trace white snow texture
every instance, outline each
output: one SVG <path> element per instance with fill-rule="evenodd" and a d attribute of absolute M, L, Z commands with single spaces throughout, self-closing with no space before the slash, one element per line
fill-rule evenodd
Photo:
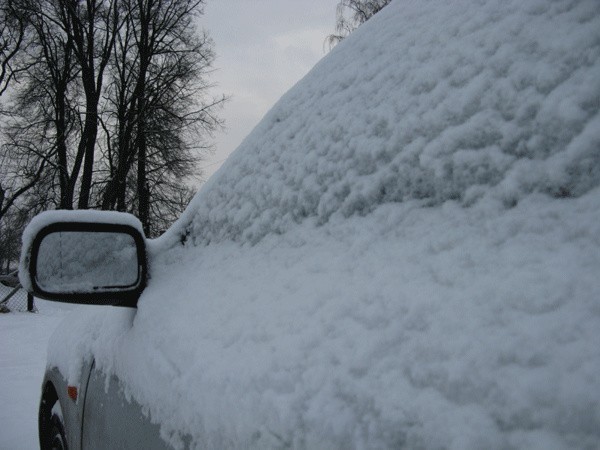
<path fill-rule="evenodd" d="M 196 241 L 210 242 L 230 238 L 254 242 L 269 232 L 284 232 L 290 224 L 315 215 L 321 224 L 337 213 L 345 216 L 367 213 L 380 203 L 424 198 L 430 206 L 454 199 L 465 206 L 488 194 L 511 206 L 533 191 L 543 192 L 553 196 L 579 196 L 596 186 L 600 177 L 600 7 L 597 1 L 420 1 L 397 1 L 343 42 L 276 105 L 239 148 L 190 208 L 192 234 Z"/>
<path fill-rule="evenodd" d="M 596 449 L 600 440 L 600 5 L 597 0 L 394 1 L 340 44 L 279 101 L 193 201 L 182 217 L 162 238 L 149 243 L 152 276 L 134 314 L 117 308 L 94 309 L 69 319 L 51 340 L 48 359 L 75 382 L 80 375 L 79 357 L 92 354 L 101 370 L 116 374 L 175 448 L 191 442 L 191 448 L 425 449 Z"/>

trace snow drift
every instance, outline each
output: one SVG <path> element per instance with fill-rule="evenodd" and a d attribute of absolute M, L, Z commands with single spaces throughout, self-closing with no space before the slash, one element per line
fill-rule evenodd
<path fill-rule="evenodd" d="M 477 2 L 397 1 L 343 42 L 274 107 L 191 206 L 189 231 L 196 241 L 209 242 L 229 239 L 255 242 L 269 232 L 284 232 L 291 224 L 316 215 L 321 224 L 334 215 L 366 214 L 382 203 L 425 198 L 428 205 L 438 205 L 449 199 L 468 206 L 483 196 L 494 196 L 510 207 L 532 192 L 542 192 L 555 197 L 578 197 L 598 185 L 600 177 L 600 35 L 598 2 L 535 1 Z"/>
<path fill-rule="evenodd" d="M 78 378 L 78 356 L 93 354 L 100 369 L 119 375 L 127 394 L 139 401 L 171 445 L 204 448 L 360 448 L 539 449 L 596 448 L 600 439 L 600 186 L 600 4 L 596 1 L 395 1 L 340 44 L 278 103 L 195 198 L 180 220 L 160 239 L 151 243 L 152 277 L 133 318 L 126 312 L 109 308 L 72 319 L 50 341 L 49 362 L 71 378 Z"/>

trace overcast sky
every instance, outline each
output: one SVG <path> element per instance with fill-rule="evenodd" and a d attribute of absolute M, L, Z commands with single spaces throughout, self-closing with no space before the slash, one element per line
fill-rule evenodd
<path fill-rule="evenodd" d="M 209 32 L 215 43 L 216 59 L 212 81 L 218 84 L 215 92 L 231 96 L 220 115 L 226 120 L 226 130 L 215 135 L 215 154 L 201 164 L 207 177 L 216 171 L 222 162 L 239 144 L 280 97 L 310 70 L 324 55 L 324 40 L 334 29 L 337 0 L 208 0 L 200 25 Z"/>

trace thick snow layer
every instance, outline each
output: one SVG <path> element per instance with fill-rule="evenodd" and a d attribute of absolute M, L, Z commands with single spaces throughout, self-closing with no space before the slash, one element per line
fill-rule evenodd
<path fill-rule="evenodd" d="M 597 0 L 441 1 L 396 1 L 339 45 L 275 106 L 194 201 L 182 225 L 197 243 L 230 239 L 255 242 L 270 232 L 284 232 L 292 223 L 316 216 L 321 224 L 334 215 L 368 214 L 377 204 L 413 199 L 426 199 L 429 205 L 438 205 L 451 198 L 467 206 L 484 196 L 498 197 L 509 207 L 531 192 L 543 192 L 556 197 L 580 196 L 598 184 L 600 169 L 600 7 Z"/>
<path fill-rule="evenodd" d="M 121 378 L 126 390 L 162 428 L 163 436 L 177 447 L 186 434 L 197 448 L 355 448 L 544 449 L 597 448 L 600 437 L 600 155 L 600 4 L 596 1 L 395 1 L 345 40 L 279 102 L 198 195 L 180 220 L 164 237 L 150 244 L 151 278 L 135 312 L 114 308 L 95 309 L 71 318 L 51 340 L 48 364 L 58 366 L 73 384 L 80 378 L 80 357 L 94 355 L 98 367 Z"/>
<path fill-rule="evenodd" d="M 76 355 L 94 354 L 100 367 L 123 378 L 130 394 L 147 407 L 153 420 L 161 422 L 166 437 L 176 430 L 192 435 L 199 448 L 436 448 L 465 449 L 537 448 L 542 449 L 595 448 L 600 439 L 600 305 L 600 193 L 597 189 L 578 199 L 551 199 L 542 195 L 530 196 L 508 212 L 501 205 L 481 204 L 466 209 L 452 200 L 437 208 L 424 208 L 416 201 L 381 206 L 368 216 L 334 221 L 319 227 L 307 222 L 280 236 L 269 236 L 253 247 L 229 242 L 190 249 L 174 248 L 155 259 L 157 270 L 139 303 L 137 314 L 115 308 L 70 318 L 70 325 L 52 338 L 50 359 L 76 382 L 79 376 Z"/>

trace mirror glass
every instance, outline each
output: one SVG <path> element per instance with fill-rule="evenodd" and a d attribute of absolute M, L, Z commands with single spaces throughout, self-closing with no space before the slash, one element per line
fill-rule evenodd
<path fill-rule="evenodd" d="M 74 292 L 81 293 L 100 292 L 135 286 L 139 282 L 140 274 L 136 244 L 134 239 L 130 234 L 115 232 L 62 231 L 51 233 L 45 236 L 40 244 L 36 267 L 36 282 L 45 292 L 54 293 Z"/>

